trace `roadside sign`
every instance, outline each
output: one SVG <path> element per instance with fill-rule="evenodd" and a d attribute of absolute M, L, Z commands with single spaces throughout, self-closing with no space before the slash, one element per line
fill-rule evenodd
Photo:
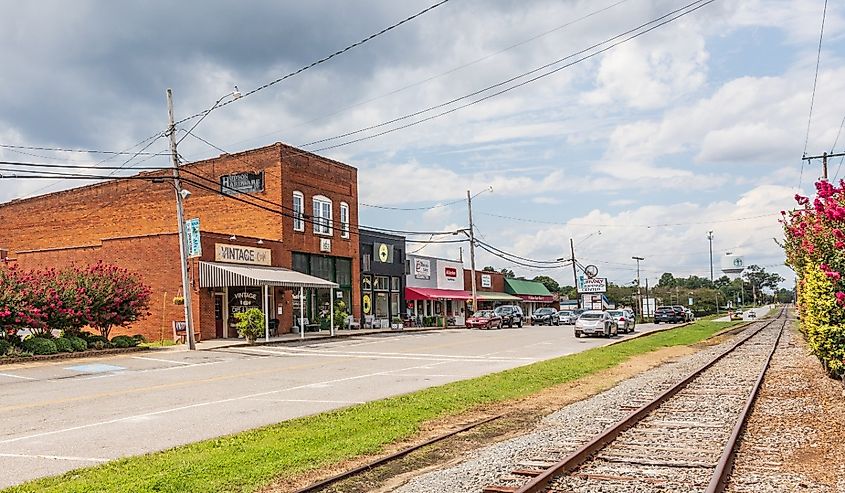
<path fill-rule="evenodd" d="M 188 258 L 200 257 L 202 253 L 200 237 L 200 222 L 199 218 L 194 218 L 186 221 L 185 226 L 186 240 L 188 251 Z"/>
<path fill-rule="evenodd" d="M 692 306 L 693 304 L 693 298 L 691 297 L 689 298 L 688 299 L 688 306 Z"/>
<path fill-rule="evenodd" d="M 577 289 L 578 293 L 603 293 L 607 291 L 607 278 L 589 278 L 582 275 L 578 277 Z"/>
<path fill-rule="evenodd" d="M 645 317 L 652 317 L 654 314 L 656 306 L 656 298 L 642 298 L 642 315 Z"/>

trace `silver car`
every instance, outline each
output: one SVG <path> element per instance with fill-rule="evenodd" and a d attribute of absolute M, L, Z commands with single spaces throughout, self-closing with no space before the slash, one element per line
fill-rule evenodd
<path fill-rule="evenodd" d="M 559 322 L 561 324 L 571 325 L 575 323 L 575 322 L 578 317 L 579 316 L 572 311 L 568 310 L 562 310 L 558 312 Z"/>
<path fill-rule="evenodd" d="M 580 338 L 582 334 L 584 335 L 598 335 L 608 337 L 614 335 L 618 335 L 618 328 L 616 323 L 607 312 L 595 310 L 591 310 L 583 312 L 575 323 L 575 336 Z"/>
<path fill-rule="evenodd" d="M 618 331 L 624 333 L 628 333 L 633 332 L 635 325 L 635 321 L 632 314 L 626 310 L 612 310 L 607 312 L 616 323 Z"/>

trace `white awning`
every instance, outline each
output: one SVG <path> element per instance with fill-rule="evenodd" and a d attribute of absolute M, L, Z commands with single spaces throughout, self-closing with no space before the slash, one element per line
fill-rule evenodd
<path fill-rule="evenodd" d="M 278 286 L 296 288 L 337 288 L 339 284 L 284 268 L 231 264 L 199 261 L 199 277 L 200 287 L 212 287 L 259 286 Z"/>

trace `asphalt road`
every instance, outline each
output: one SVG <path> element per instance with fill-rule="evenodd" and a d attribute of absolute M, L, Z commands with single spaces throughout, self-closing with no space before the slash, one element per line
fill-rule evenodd
<path fill-rule="evenodd" d="M 302 416 L 490 373 L 572 353 L 612 342 L 602 338 L 574 338 L 572 325 L 486 331 L 460 330 L 382 334 L 283 346 L 220 349 L 208 351 L 161 350 L 114 357 L 0 366 L 0 488 L 29 480 L 127 456 L 142 454 Z M 638 326 L 637 333 L 667 327 L 647 324 Z"/>

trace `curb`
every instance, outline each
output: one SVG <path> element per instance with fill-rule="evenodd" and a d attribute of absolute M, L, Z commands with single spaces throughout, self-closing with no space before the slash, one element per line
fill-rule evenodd
<path fill-rule="evenodd" d="M 606 347 L 622 343 L 636 339 L 642 337 L 667 331 L 691 325 L 696 322 L 685 322 L 685 323 L 652 330 L 648 332 L 642 332 L 630 337 L 624 339 L 616 340 L 602 347 Z"/>
<path fill-rule="evenodd" d="M 199 349 L 199 351 L 210 351 L 228 348 L 234 348 L 264 346 L 271 346 L 292 344 L 305 342 L 324 341 L 358 337 L 381 334 L 418 333 L 416 332 L 429 332 L 449 330 L 471 330 L 464 327 L 449 327 L 444 329 L 443 327 L 434 327 L 430 328 L 414 328 L 377 332 L 368 332 L 338 333 L 334 336 L 326 335 L 307 337 L 303 339 L 291 339 L 266 342 L 257 340 L 253 345 L 245 342 L 234 343 L 230 345 L 208 348 Z"/>

